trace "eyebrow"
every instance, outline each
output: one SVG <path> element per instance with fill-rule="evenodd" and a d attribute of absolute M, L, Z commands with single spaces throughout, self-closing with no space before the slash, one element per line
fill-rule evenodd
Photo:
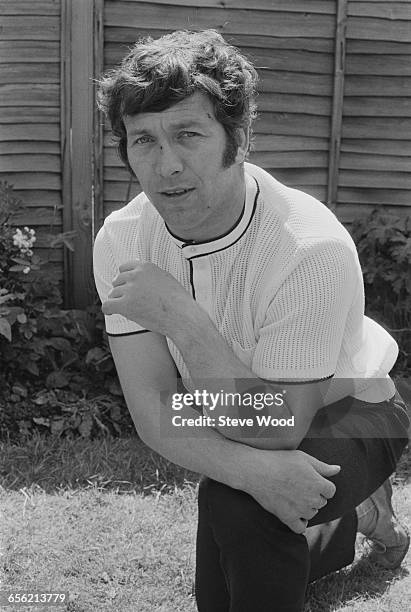
<path fill-rule="evenodd" d="M 204 130 L 204 125 L 202 122 L 195 119 L 191 119 L 187 120 L 183 120 L 171 125 L 172 128 L 177 130 L 182 128 L 195 127 L 202 127 Z M 143 126 L 136 128 L 132 128 L 128 134 L 133 136 L 144 134 L 149 134 L 151 130 Z"/>

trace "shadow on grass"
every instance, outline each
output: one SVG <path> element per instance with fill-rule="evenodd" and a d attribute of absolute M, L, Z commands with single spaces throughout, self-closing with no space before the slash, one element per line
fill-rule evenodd
<path fill-rule="evenodd" d="M 401 567 L 394 571 L 376 567 L 363 556 L 350 567 L 324 577 L 309 585 L 307 592 L 307 598 L 304 612 L 329 612 L 350 602 L 364 598 L 369 599 L 379 598 L 391 587 L 392 583 L 407 577 L 410 573 L 405 567 Z"/>

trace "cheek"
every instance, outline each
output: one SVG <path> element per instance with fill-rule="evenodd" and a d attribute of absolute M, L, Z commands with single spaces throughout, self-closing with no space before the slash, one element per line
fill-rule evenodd
<path fill-rule="evenodd" d="M 140 182 L 150 182 L 150 174 L 152 174 L 151 165 L 147 159 L 143 159 L 139 156 L 134 155 L 130 152 L 128 157 L 130 165 L 135 173 Z"/>

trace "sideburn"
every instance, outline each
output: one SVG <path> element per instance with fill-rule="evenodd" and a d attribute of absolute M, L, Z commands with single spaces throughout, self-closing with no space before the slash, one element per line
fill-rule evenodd
<path fill-rule="evenodd" d="M 224 128 L 226 133 L 226 145 L 223 154 L 223 158 L 222 162 L 225 169 L 230 167 L 234 163 L 237 153 L 238 149 L 238 145 L 236 137 L 234 131 L 230 131 Z"/>

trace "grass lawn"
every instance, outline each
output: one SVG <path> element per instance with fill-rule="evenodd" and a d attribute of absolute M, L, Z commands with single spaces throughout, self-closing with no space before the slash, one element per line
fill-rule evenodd
<path fill-rule="evenodd" d="M 76 612 L 99 612 L 115 610 L 121 612 L 196 612 L 193 594 L 196 512 L 196 475 L 175 467 L 148 449 L 136 438 L 131 439 L 87 441 L 54 440 L 37 437 L 20 445 L 2 444 L 0 448 L 2 463 L 0 492 L 2 515 L 0 523 L 3 573 L 2 587 L 24 588 L 32 585 L 47 590 L 71 592 L 68 604 L 50 609 Z M 408 612 L 411 608 L 411 580 L 406 562 L 395 572 L 376 569 L 363 560 L 358 560 L 351 566 L 310 586 L 305 612 Z M 403 456 L 395 478 L 395 508 L 411 529 L 411 451 Z M 5 610 L 41 610 L 27 606 Z"/>

